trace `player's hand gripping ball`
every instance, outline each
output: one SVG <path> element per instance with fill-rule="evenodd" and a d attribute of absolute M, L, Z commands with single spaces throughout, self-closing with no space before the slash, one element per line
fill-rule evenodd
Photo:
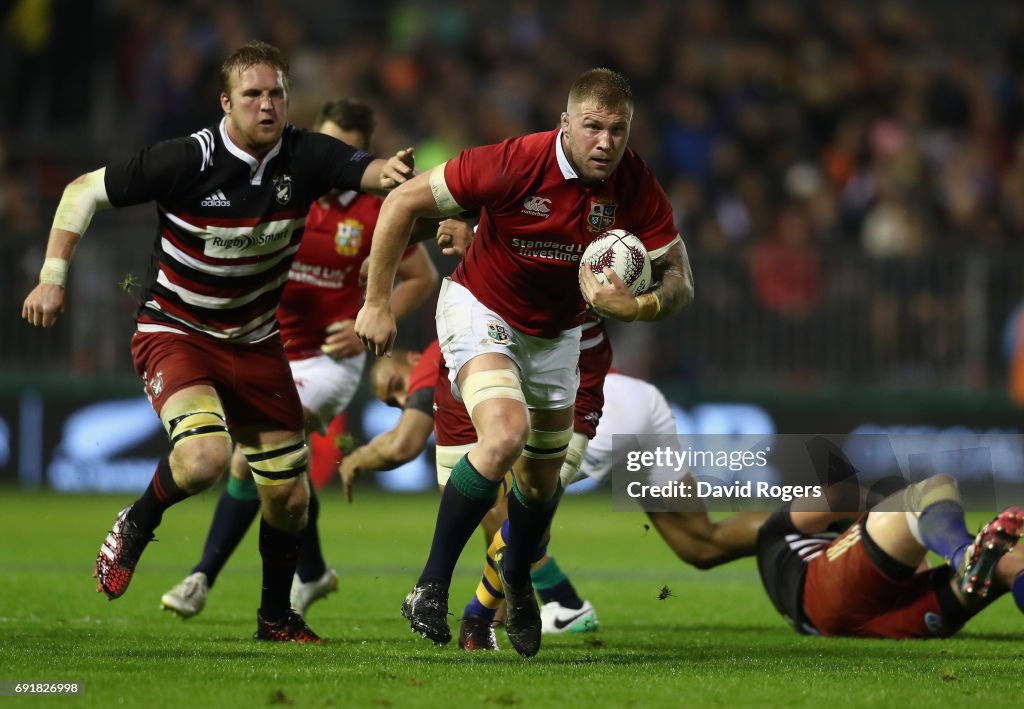
<path fill-rule="evenodd" d="M 650 257 L 640 239 L 630 232 L 620 229 L 613 229 L 598 236 L 586 248 L 581 259 L 580 268 L 590 268 L 601 284 L 609 282 L 603 272 L 604 267 L 610 267 L 630 290 L 631 294 L 635 296 L 647 290 L 651 285 L 652 274 Z"/>

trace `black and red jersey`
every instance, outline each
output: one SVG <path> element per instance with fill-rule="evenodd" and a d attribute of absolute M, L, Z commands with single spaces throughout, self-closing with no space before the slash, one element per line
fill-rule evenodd
<path fill-rule="evenodd" d="M 374 156 L 324 135 L 287 125 L 279 142 L 261 159 L 254 158 L 230 141 L 224 120 L 189 136 L 156 143 L 126 161 L 107 166 L 105 184 L 110 204 L 117 207 L 153 201 L 157 204 L 159 222 L 153 255 L 138 314 L 137 329 L 142 332 L 200 333 L 220 340 L 247 343 L 262 341 L 279 330 L 275 313 L 294 256 L 299 246 L 311 203 L 332 189 L 347 190 L 359 189 L 362 175 Z"/>

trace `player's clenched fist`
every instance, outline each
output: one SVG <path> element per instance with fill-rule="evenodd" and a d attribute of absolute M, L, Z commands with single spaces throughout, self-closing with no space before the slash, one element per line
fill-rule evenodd
<path fill-rule="evenodd" d="M 397 331 L 396 321 L 393 313 L 387 304 L 379 305 L 368 302 L 363 305 L 357 316 L 355 322 L 355 331 L 357 336 L 368 350 L 378 356 L 391 356 Z"/>
<path fill-rule="evenodd" d="M 63 312 L 64 306 L 65 289 L 61 286 L 47 283 L 39 283 L 29 294 L 23 303 L 22 317 L 34 326 L 49 327 L 53 325 L 59 314 Z"/>

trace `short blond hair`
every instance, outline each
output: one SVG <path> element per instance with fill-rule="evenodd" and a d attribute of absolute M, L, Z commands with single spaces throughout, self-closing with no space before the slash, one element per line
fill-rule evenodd
<path fill-rule="evenodd" d="M 222 65 L 220 75 L 221 91 L 230 96 L 233 78 L 239 76 L 247 69 L 258 64 L 267 64 L 281 72 L 285 89 L 289 88 L 289 65 L 283 54 L 276 46 L 260 41 L 250 41 L 230 54 Z"/>
<path fill-rule="evenodd" d="M 634 106 L 632 91 L 628 81 L 622 74 L 607 68 L 594 68 L 583 73 L 574 82 L 569 92 L 567 111 L 574 105 L 578 105 L 588 100 L 594 100 L 599 106 L 607 108 L 626 107 L 631 114 Z"/>

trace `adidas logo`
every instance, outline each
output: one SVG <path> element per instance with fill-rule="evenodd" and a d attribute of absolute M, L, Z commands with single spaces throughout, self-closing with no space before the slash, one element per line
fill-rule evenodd
<path fill-rule="evenodd" d="M 201 206 L 210 207 L 227 207 L 231 205 L 231 202 L 221 190 L 217 190 L 201 201 Z"/>

